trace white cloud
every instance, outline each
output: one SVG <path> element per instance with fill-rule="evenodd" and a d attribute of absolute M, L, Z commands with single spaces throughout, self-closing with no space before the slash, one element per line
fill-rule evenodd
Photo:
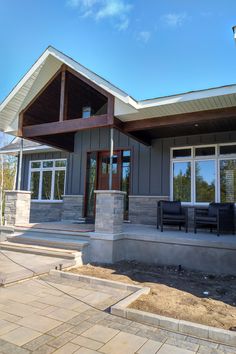
<path fill-rule="evenodd" d="M 170 13 L 163 16 L 162 17 L 163 22 L 168 26 L 171 27 L 177 27 L 182 26 L 184 22 L 187 18 L 187 14 L 185 13 L 178 13 L 180 14 L 174 13 Z"/>
<path fill-rule="evenodd" d="M 141 41 L 145 43 L 147 43 L 149 40 L 151 36 L 151 32 L 149 31 L 142 31 L 140 32 L 139 32 L 137 37 L 139 41 Z"/>
<path fill-rule="evenodd" d="M 72 8 L 76 8 L 83 17 L 90 17 L 97 21 L 105 19 L 110 19 L 114 20 L 115 26 L 118 30 L 125 30 L 129 25 L 129 13 L 132 9 L 132 5 L 125 0 L 67 0 L 67 4 Z"/>

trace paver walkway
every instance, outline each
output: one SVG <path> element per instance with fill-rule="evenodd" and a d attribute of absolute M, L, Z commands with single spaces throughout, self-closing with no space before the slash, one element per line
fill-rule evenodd
<path fill-rule="evenodd" d="M 48 272 L 61 264 L 65 267 L 69 267 L 75 263 L 73 259 L 72 260 L 63 258 L 55 257 L 43 256 L 39 255 L 20 252 L 16 252 L 0 249 L 0 285 L 29 278 L 37 274 L 47 273 Z"/>
<path fill-rule="evenodd" d="M 15 354 L 25 354 L 29 353 L 42 354 L 72 354 L 93 354 L 97 353 L 118 354 L 130 354 L 134 353 L 145 354 L 176 354 L 213 353 L 217 354 L 228 353 L 236 353 L 236 348 L 230 347 L 167 331 L 110 315 L 106 309 L 129 294 L 129 292 L 102 286 L 92 286 L 85 283 L 73 280 L 59 278 L 49 275 L 15 284 L 5 288 L 0 288 L 0 353 Z"/>

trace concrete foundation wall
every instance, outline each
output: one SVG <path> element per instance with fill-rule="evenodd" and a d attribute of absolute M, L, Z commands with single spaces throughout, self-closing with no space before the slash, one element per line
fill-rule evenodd
<path fill-rule="evenodd" d="M 33 223 L 60 221 L 61 219 L 63 203 L 59 203 L 41 202 L 31 202 L 30 211 L 30 222 Z"/>
<path fill-rule="evenodd" d="M 108 237 L 103 235 L 92 236 L 90 240 L 90 262 L 105 263 L 114 263 L 123 260 L 129 261 L 133 260 L 144 263 L 168 266 L 176 266 L 180 265 L 187 269 L 201 271 L 214 274 L 227 274 L 236 275 L 236 244 L 230 244 L 222 241 L 218 243 L 211 241 L 178 239 L 178 235 L 173 239 L 168 240 L 169 236 L 166 231 L 165 237 L 166 241 L 160 240 L 158 236 L 151 238 L 145 235 L 127 235 L 125 234 Z"/>
<path fill-rule="evenodd" d="M 168 243 L 161 243 L 135 240 L 126 240 L 124 250 L 126 260 L 135 260 L 146 263 L 151 263 L 161 265 L 172 265 L 176 266 L 181 265 L 186 268 L 196 270 L 212 273 L 222 274 L 223 273 L 236 275 L 236 249 L 207 247 L 205 246 L 201 247 L 199 246 Z"/>

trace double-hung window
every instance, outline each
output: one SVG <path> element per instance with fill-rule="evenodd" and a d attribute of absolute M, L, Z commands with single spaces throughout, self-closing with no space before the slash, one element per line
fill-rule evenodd
<path fill-rule="evenodd" d="M 236 202 L 236 144 L 221 144 L 219 145 L 197 146 L 171 149 L 171 196 L 172 200 L 178 200 L 187 203 L 195 204 L 196 203 L 202 204 L 209 203 L 213 201 L 220 202 Z"/>
<path fill-rule="evenodd" d="M 65 192 L 66 166 L 66 159 L 59 159 L 55 160 L 30 161 L 29 178 L 29 184 L 28 189 L 32 191 L 31 199 L 35 201 L 62 201 L 62 196 Z"/>

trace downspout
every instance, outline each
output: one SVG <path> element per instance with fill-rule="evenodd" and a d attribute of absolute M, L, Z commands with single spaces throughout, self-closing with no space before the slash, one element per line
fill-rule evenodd
<path fill-rule="evenodd" d="M 23 140 L 24 139 L 20 138 L 20 151 L 18 161 L 18 169 L 17 167 L 18 172 L 17 189 L 18 190 L 22 189 L 21 188 L 21 183 L 22 167 L 23 151 Z"/>
<path fill-rule="evenodd" d="M 109 190 L 112 190 L 112 170 L 113 158 L 114 142 L 114 130 L 112 127 L 110 130 L 110 161 L 109 178 Z"/>

